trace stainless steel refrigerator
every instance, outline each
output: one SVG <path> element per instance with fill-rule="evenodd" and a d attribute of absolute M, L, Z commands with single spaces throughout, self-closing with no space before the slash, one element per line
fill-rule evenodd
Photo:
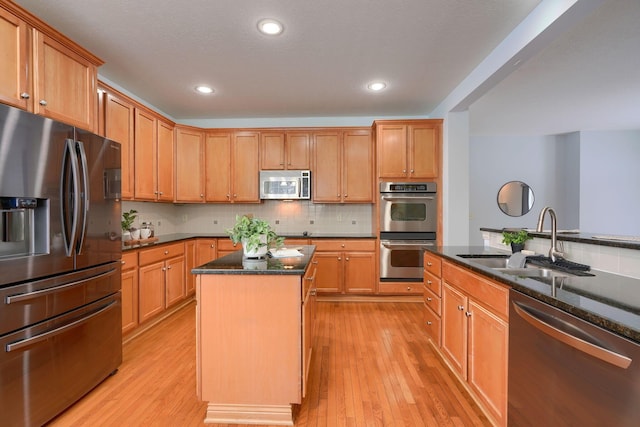
<path fill-rule="evenodd" d="M 122 358 L 121 310 L 120 155 L 119 144 L 82 130 L 11 107 L 0 105 L 0 415 L 2 426 L 39 426 L 53 418 L 117 370 Z"/>

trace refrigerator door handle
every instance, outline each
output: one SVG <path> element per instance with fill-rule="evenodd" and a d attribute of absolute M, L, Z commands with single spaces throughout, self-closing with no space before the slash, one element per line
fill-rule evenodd
<path fill-rule="evenodd" d="M 61 184 L 61 212 L 63 237 L 67 256 L 72 257 L 77 236 L 79 206 L 79 202 L 78 161 L 75 146 L 75 141 L 68 139 L 65 142 L 65 149 L 63 157 Z M 69 170 L 71 174 L 71 181 L 67 182 Z M 68 220 L 70 214 L 71 225 Z M 71 210 L 69 204 L 71 204 Z"/>
<path fill-rule="evenodd" d="M 86 234 L 87 220 L 89 210 L 90 192 L 90 186 L 86 152 L 82 141 L 77 141 L 76 146 L 78 151 L 79 163 L 81 167 L 82 177 L 82 188 L 81 186 L 80 191 L 82 206 L 80 212 L 82 216 L 82 224 L 80 225 L 76 251 L 79 255 L 81 253 L 83 247 Z"/>

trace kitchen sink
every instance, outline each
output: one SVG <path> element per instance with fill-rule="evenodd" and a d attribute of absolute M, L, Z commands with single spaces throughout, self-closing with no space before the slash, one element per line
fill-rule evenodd
<path fill-rule="evenodd" d="M 505 257 L 489 257 L 483 256 L 481 257 L 465 257 L 469 262 L 491 268 L 497 268 L 499 269 L 507 267 L 507 263 L 509 258 Z"/>
<path fill-rule="evenodd" d="M 508 268 L 507 265 L 509 258 L 503 255 L 489 256 L 491 255 L 472 255 L 462 254 L 464 255 L 457 255 L 464 258 L 471 264 L 478 264 L 506 274 L 522 277 L 540 278 L 563 277 L 571 276 L 571 273 L 569 273 L 528 263 L 522 268 Z"/>

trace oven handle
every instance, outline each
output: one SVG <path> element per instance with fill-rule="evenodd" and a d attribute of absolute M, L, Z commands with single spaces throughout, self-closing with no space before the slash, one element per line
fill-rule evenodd
<path fill-rule="evenodd" d="M 78 327 L 95 317 L 110 309 L 112 309 L 117 302 L 117 300 L 110 303 L 99 310 L 92 313 L 82 318 L 55 329 L 46 332 L 20 341 L 12 343 L 6 345 L 6 352 L 15 351 L 47 339 L 60 334 L 71 329 Z"/>
<path fill-rule="evenodd" d="M 404 246 L 408 247 L 425 246 L 435 246 L 435 242 L 419 242 L 413 243 L 405 241 L 403 241 L 395 243 L 391 241 L 387 240 L 382 240 L 380 243 L 385 247 L 389 248 L 392 247 L 400 247 Z"/>
<path fill-rule="evenodd" d="M 382 200 L 386 201 L 403 200 L 408 200 L 415 201 L 416 199 L 427 200 L 434 200 L 434 197 L 430 196 L 425 196 L 421 195 L 419 196 L 381 196 Z"/>

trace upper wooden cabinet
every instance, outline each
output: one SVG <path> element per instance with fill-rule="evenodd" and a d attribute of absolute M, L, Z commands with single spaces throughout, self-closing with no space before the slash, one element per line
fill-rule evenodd
<path fill-rule="evenodd" d="M 27 110 L 31 110 L 31 74 L 28 66 L 30 62 L 29 57 L 30 50 L 29 45 L 29 30 L 26 23 L 8 11 L 0 7 L 0 50 L 4 56 L 0 64 L 0 102 L 18 107 Z"/>
<path fill-rule="evenodd" d="M 174 128 L 173 124 L 166 122 L 146 109 L 136 107 L 135 112 L 135 192 L 135 200 L 164 201 L 172 202 L 174 198 Z"/>
<path fill-rule="evenodd" d="M 104 126 L 103 133 L 105 137 L 121 144 L 121 195 L 122 199 L 134 199 L 134 160 L 135 156 L 134 147 L 134 124 L 135 108 L 133 104 L 115 94 L 108 89 L 101 86 L 103 119 Z"/>
<path fill-rule="evenodd" d="M 205 161 L 206 167 L 206 202 L 255 203 L 259 202 L 259 131 L 216 131 L 206 133 Z"/>
<path fill-rule="evenodd" d="M 438 178 L 439 174 L 442 119 L 430 119 L 428 120 L 398 121 L 376 121 L 375 123 L 378 163 L 378 177 L 384 179 L 391 178 L 406 179 L 410 180 L 415 179 Z"/>
<path fill-rule="evenodd" d="M 268 132 L 262 132 L 260 136 L 260 169 L 267 170 L 303 170 L 310 169 L 310 145 L 311 137 L 309 132 L 299 131 L 270 131 Z"/>
<path fill-rule="evenodd" d="M 97 105 L 96 101 L 97 81 L 97 67 L 102 65 L 102 61 L 12 2 L 1 2 L 0 7 L 0 47 L 4 55 L 0 63 L 0 102 L 12 105 L 91 131 L 97 131 Z"/>
<path fill-rule="evenodd" d="M 174 125 L 162 120 L 157 120 L 157 190 L 156 197 L 158 201 L 172 202 L 175 197 L 175 173 L 174 162 L 175 158 L 174 141 Z"/>
<path fill-rule="evenodd" d="M 312 193 L 314 202 L 335 203 L 373 203 L 373 177 L 374 156 L 370 129 L 332 130 L 313 132 L 313 161 L 312 178 L 313 182 Z"/>
<path fill-rule="evenodd" d="M 205 175 L 204 144 L 205 139 L 204 132 L 196 128 L 185 126 L 176 126 L 176 202 L 204 203 L 205 199 Z"/>

